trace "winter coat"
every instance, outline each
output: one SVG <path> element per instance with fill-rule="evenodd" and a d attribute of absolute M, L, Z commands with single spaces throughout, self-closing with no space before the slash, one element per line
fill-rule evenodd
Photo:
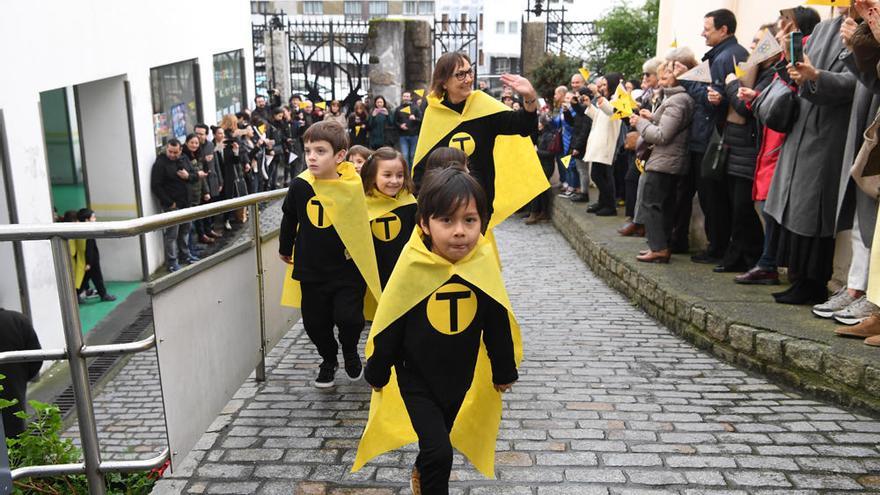
<path fill-rule="evenodd" d="M 591 119 L 585 113 L 586 107 L 579 104 L 571 107 L 570 111 L 562 113 L 565 119 L 571 127 L 571 140 L 569 150 L 573 153 L 577 151 L 576 158 L 581 158 L 585 155 L 586 145 L 592 125 Z"/>
<path fill-rule="evenodd" d="M 742 85 L 740 79 L 735 79 L 725 86 L 725 92 L 731 107 L 737 114 L 746 119 L 746 123 L 742 125 L 729 123 L 725 126 L 725 143 L 730 146 L 730 150 L 727 163 L 727 174 L 749 180 L 754 180 L 757 159 L 761 144 L 762 129 L 755 117 L 750 106 L 736 96 Z M 772 81 L 776 71 L 771 66 L 759 71 L 754 87 L 757 92 L 763 91 Z"/>
<path fill-rule="evenodd" d="M 392 126 L 393 124 L 391 115 L 387 113 L 377 113 L 370 116 L 367 123 L 370 148 L 375 150 L 390 143 L 388 128 Z"/>
<path fill-rule="evenodd" d="M 157 157 L 151 171 L 151 189 L 158 199 L 162 210 L 168 210 L 173 203 L 178 210 L 190 206 L 189 197 L 189 183 L 199 180 L 188 159 L 183 154 L 176 160 L 171 160 L 163 153 Z M 179 170 L 186 170 L 189 175 L 189 179 L 182 179 L 176 175 Z"/>
<path fill-rule="evenodd" d="M 707 97 L 709 84 L 690 81 L 680 81 L 682 85 L 695 102 L 694 116 L 689 136 L 689 149 L 694 152 L 705 153 L 714 130 L 726 117 L 726 111 L 729 103 L 725 93 L 725 81 L 727 76 L 734 72 L 734 60 L 738 62 L 747 60 L 749 53 L 745 48 L 738 44 L 736 37 L 730 37 L 714 47 L 705 54 L 702 60 L 709 61 L 712 80 L 711 87 L 722 95 L 722 102 L 718 105 L 709 104 Z"/>
<path fill-rule="evenodd" d="M 864 132 L 871 124 L 880 109 L 880 79 L 877 71 L 880 60 L 880 47 L 870 30 L 867 23 L 861 23 L 852 39 L 853 52 L 847 52 L 843 60 L 847 68 L 859 81 L 855 89 L 841 173 L 838 203 L 837 228 L 838 232 L 853 228 L 853 215 L 858 214 L 860 234 L 865 247 L 871 248 L 877 218 L 878 202 L 858 187 L 851 178 L 850 170 L 864 140 Z"/>
<path fill-rule="evenodd" d="M 368 132 L 367 124 L 369 119 L 368 115 L 360 116 L 353 112 L 348 117 L 348 127 L 351 145 L 359 145 L 369 147 Z"/>
<path fill-rule="evenodd" d="M 607 165 L 613 164 L 618 144 L 619 137 L 621 130 L 621 120 L 612 120 L 613 108 L 610 103 L 606 100 L 601 107 L 590 105 L 585 110 L 586 115 L 592 120 L 592 124 L 583 160 L 587 162 L 594 162 Z"/>
<path fill-rule="evenodd" d="M 199 148 L 199 160 L 202 164 L 203 168 L 208 174 L 206 181 L 208 192 L 213 199 L 219 197 L 221 188 L 224 184 L 223 179 L 218 163 L 218 154 L 215 154 L 215 148 L 213 143 L 208 141 Z M 211 160 L 205 159 L 211 155 Z"/>
<path fill-rule="evenodd" d="M 336 121 L 345 128 L 347 125 L 347 119 L 345 113 L 341 112 L 335 115 L 328 110 L 324 115 L 323 120 L 326 121 Z"/>
<path fill-rule="evenodd" d="M 651 120 L 640 118 L 635 127 L 646 142 L 655 145 L 645 168 L 648 171 L 679 175 L 687 173 L 689 160 L 688 142 L 689 130 L 694 112 L 694 102 L 682 85 L 670 88 L 662 88 L 663 98 L 661 105 L 652 115 Z"/>
<path fill-rule="evenodd" d="M 798 117 L 783 146 L 765 206 L 765 211 L 787 230 L 801 236 L 810 237 L 832 237 L 835 232 L 840 177 L 852 101 L 856 83 L 856 77 L 847 70 L 840 56 L 845 49 L 839 37 L 839 32 L 844 16 L 818 23 L 805 47 L 805 53 L 819 71 L 818 81 L 806 82 L 799 88 Z"/>

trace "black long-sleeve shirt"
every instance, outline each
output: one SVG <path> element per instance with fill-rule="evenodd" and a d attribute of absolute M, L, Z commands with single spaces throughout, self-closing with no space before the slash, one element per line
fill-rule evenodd
<path fill-rule="evenodd" d="M 495 385 L 511 383 L 518 379 L 508 312 L 503 306 L 475 286 L 456 275 L 433 294 L 419 303 L 375 337 L 374 353 L 367 362 L 365 378 L 372 386 L 383 387 L 388 383 L 392 366 L 426 385 L 439 400 L 461 396 L 471 387 L 481 339 L 486 345 Z M 400 384 L 402 390 L 406 384 Z"/>
<path fill-rule="evenodd" d="M 416 224 L 417 204 L 411 204 L 396 208 L 391 212 L 371 221 L 371 226 L 381 285 L 383 289 L 387 283 L 404 247 L 407 243 Z"/>
<path fill-rule="evenodd" d="M 0 365 L 0 374 L 4 375 L 6 379 L 0 380 L 3 389 L 0 395 L 3 399 L 10 400 L 17 399 L 18 403 L 2 410 L 2 418 L 6 437 L 18 436 L 25 428 L 25 421 L 14 416 L 15 413 L 24 410 L 28 382 L 36 377 L 42 365 L 42 361 L 29 362 Z M 0 308 L 0 352 L 41 349 L 41 345 L 34 329 L 29 319 L 20 313 Z"/>
<path fill-rule="evenodd" d="M 283 214 L 279 237 L 279 254 L 286 256 L 293 254 L 294 261 L 292 279 L 308 282 L 320 282 L 332 280 L 348 280 L 357 281 L 362 279 L 353 260 L 332 224 L 323 207 L 315 197 L 315 192 L 309 183 L 298 176 L 291 184 L 282 207 Z"/>
<path fill-rule="evenodd" d="M 528 138 L 537 128 L 537 112 L 520 111 L 504 111 L 462 123 L 436 143 L 432 150 L 441 147 L 458 147 L 467 152 L 473 146 L 468 158 L 468 167 L 472 176 L 478 180 L 485 190 L 491 213 L 495 192 L 495 166 L 493 153 L 496 137 L 500 135 L 519 135 Z M 429 151 L 415 166 L 413 179 L 418 189 L 424 174 L 425 159 L 430 155 Z M 463 112 L 466 101 L 454 105 L 444 100 L 443 104 L 457 113 Z"/>

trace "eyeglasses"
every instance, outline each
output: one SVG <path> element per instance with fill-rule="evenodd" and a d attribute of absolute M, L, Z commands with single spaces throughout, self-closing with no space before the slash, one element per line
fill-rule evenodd
<path fill-rule="evenodd" d="M 464 82 L 468 77 L 473 78 L 475 75 L 475 71 L 473 67 L 466 70 L 462 70 L 458 71 L 453 74 L 456 79 L 460 82 Z"/>

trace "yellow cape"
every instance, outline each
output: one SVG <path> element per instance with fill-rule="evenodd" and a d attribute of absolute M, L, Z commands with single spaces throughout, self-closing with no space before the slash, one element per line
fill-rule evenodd
<path fill-rule="evenodd" d="M 466 258 L 454 264 L 429 251 L 422 240 L 417 228 L 402 253 L 380 302 L 366 345 L 366 357 L 373 354 L 373 341 L 378 334 L 449 280 L 453 275 L 457 275 L 478 287 L 508 310 L 516 365 L 522 361 L 522 341 L 491 243 L 482 237 L 476 247 Z M 473 382 L 466 395 L 450 435 L 452 445 L 466 456 L 485 477 L 494 478 L 494 463 L 497 434 L 501 418 L 501 394 L 494 389 L 490 362 L 482 340 Z M 373 392 L 367 423 L 360 442 L 352 471 L 357 471 L 371 459 L 386 452 L 417 441 L 417 436 L 413 428 L 398 388 L 396 374 L 392 368 L 391 378 L 381 392 Z"/>
<path fill-rule="evenodd" d="M 69 239 L 68 242 L 72 265 L 74 271 L 73 273 L 75 288 L 79 289 L 83 282 L 86 270 L 86 239 Z"/>
<path fill-rule="evenodd" d="M 329 219 L 367 284 L 368 291 L 376 300 L 380 300 L 381 288 L 362 182 L 351 162 L 341 162 L 336 169 L 340 176 L 337 180 L 320 180 L 315 178 L 308 169 L 298 176 L 307 181 L 314 190 L 316 199 L 320 201 Z M 301 290 L 300 283 L 292 278 L 292 265 L 289 265 L 283 286 L 281 304 L 285 306 L 301 307 Z"/>
<path fill-rule="evenodd" d="M 368 216 L 370 222 L 400 207 L 416 203 L 416 199 L 410 191 L 402 191 L 395 197 L 390 197 L 380 192 L 376 191 L 373 195 L 367 195 L 366 200 Z M 373 320 L 378 305 L 377 301 L 368 290 L 364 301 L 364 315 L 367 320 Z M 406 235 L 402 231 L 399 235 Z"/>
<path fill-rule="evenodd" d="M 493 214 L 488 227 L 492 229 L 549 187 L 549 183 L 545 176 L 533 144 L 530 138 L 517 135 L 500 135 L 496 137 L 493 153 L 495 168 L 495 196 L 493 204 Z M 464 122 L 474 120 L 504 111 L 512 111 L 508 107 L 481 91 L 473 91 L 467 98 L 463 112 L 459 114 L 443 105 L 440 99 L 432 94 L 427 97 L 428 105 L 423 120 L 414 157 L 414 164 L 418 163 L 444 138 Z"/>

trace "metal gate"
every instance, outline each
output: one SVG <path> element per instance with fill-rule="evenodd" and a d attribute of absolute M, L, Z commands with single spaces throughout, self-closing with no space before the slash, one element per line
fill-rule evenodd
<path fill-rule="evenodd" d="M 438 58 L 444 53 L 458 51 L 467 53 L 476 72 L 480 63 L 479 56 L 479 24 L 477 20 L 470 20 L 463 14 L 458 20 L 449 18 L 445 15 L 439 19 L 435 18 L 433 26 L 433 58 L 435 65 Z M 478 78 L 474 77 L 475 84 Z"/>
<path fill-rule="evenodd" d="M 340 99 L 349 108 L 355 99 L 367 93 L 369 86 L 369 54 L 367 50 L 369 22 L 360 20 L 342 20 L 290 18 L 283 13 L 270 15 L 254 16 L 252 24 L 254 55 L 255 85 L 258 93 L 268 94 L 268 90 L 275 87 L 267 60 L 272 59 L 271 46 L 267 47 L 265 41 L 265 32 L 282 34 L 286 32 L 288 39 L 288 53 L 290 65 L 290 85 L 292 93 L 301 93 L 313 101 Z"/>
<path fill-rule="evenodd" d="M 568 56 L 580 60 L 586 60 L 593 50 L 593 39 L 597 34 L 595 23 L 590 21 L 567 21 L 565 17 L 566 8 L 546 10 L 546 33 L 545 46 L 548 53 Z"/>

